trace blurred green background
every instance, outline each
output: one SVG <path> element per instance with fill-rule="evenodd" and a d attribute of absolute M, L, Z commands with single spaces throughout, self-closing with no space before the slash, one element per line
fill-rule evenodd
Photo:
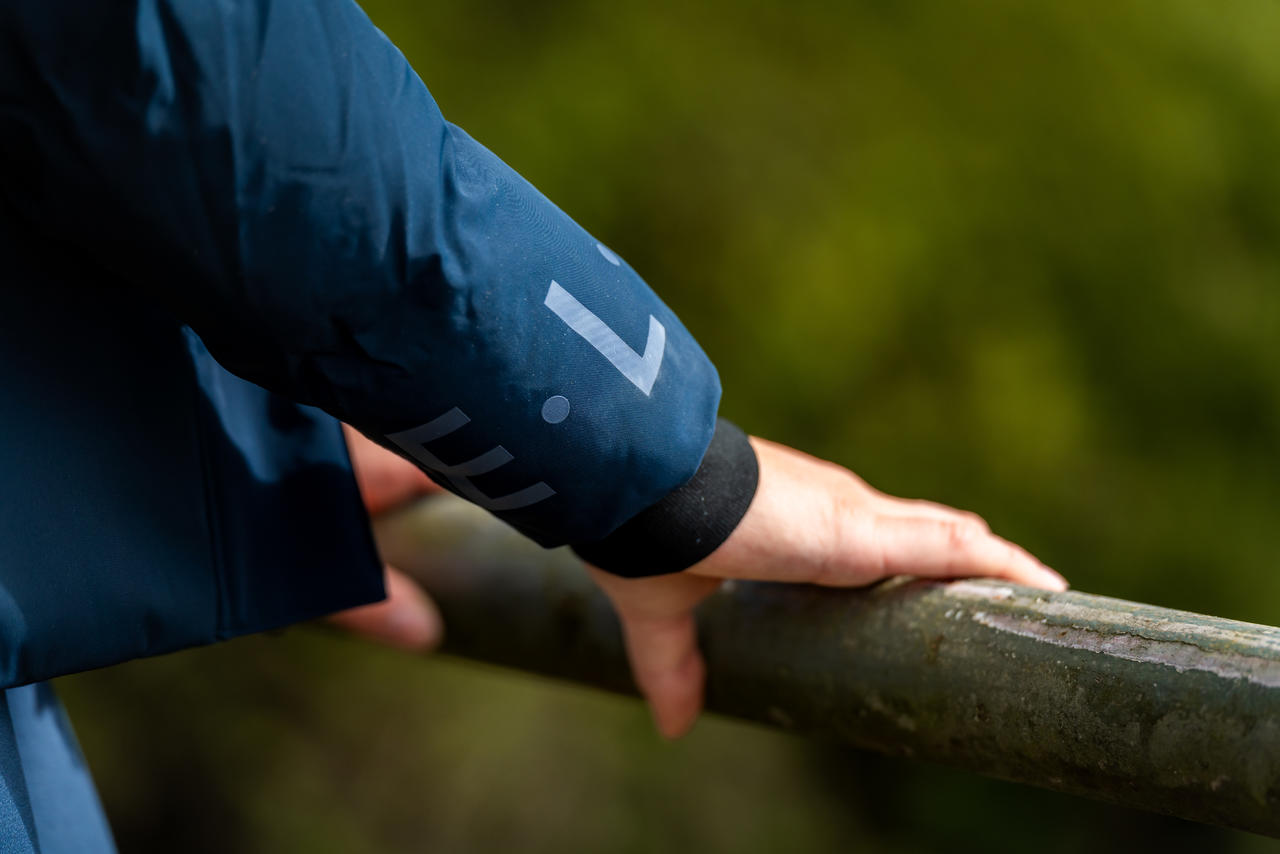
<path fill-rule="evenodd" d="M 365 7 L 414 63 L 445 111 L 632 263 L 679 313 L 722 370 L 725 413 L 751 430 L 844 463 L 885 491 L 940 500 L 983 513 L 997 531 L 1029 547 L 1087 591 L 1280 625 L 1280 286 L 1280 6 L 1270 0 L 1030 3 L 1019 0 L 803 2 L 570 2 L 370 0 Z M 471 665 L 398 656 L 306 628 L 66 679 L 61 684 L 125 852 L 677 851 L 736 852 L 1128 851 L 1267 852 L 1280 844 L 908 762 L 884 760 L 714 719 L 677 745 L 659 743 L 638 703 Z"/>

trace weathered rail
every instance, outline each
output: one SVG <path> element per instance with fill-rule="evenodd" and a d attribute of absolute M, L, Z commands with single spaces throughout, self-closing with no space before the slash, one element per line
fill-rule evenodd
<path fill-rule="evenodd" d="M 892 582 L 858 591 L 752 583 L 730 583 L 699 610 L 700 637 L 708 663 L 709 709 L 886 753 L 938 761 L 980 773 L 1205 822 L 1280 836 L 1280 630 L 1079 593 L 1048 594 L 998 583 L 971 581 L 943 583 Z M 425 583 L 443 609 L 448 629 L 446 652 L 619 691 L 632 692 L 616 621 L 570 553 L 542 550 L 460 501 L 432 498 L 410 512 L 379 523 L 377 535 L 386 557 Z"/>

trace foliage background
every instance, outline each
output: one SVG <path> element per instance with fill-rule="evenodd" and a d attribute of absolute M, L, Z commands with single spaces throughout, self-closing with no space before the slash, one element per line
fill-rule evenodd
<path fill-rule="evenodd" d="M 725 413 L 753 431 L 843 462 L 884 490 L 970 507 L 1067 574 L 1080 589 L 1275 625 L 1280 623 L 1280 464 L 1280 50 L 1280 7 L 1268 0 L 1122 2 L 715 0 L 527 3 L 520 0 L 369 0 L 365 7 L 414 63 L 445 111 L 637 267 L 692 328 L 723 373 Z M 923 765 L 879 759 L 712 719 L 679 745 L 659 743 L 638 704 L 464 664 L 414 660 L 303 629 L 75 677 L 61 683 L 125 851 L 247 852 L 542 851 L 1077 851 L 1277 851 L 1269 841 L 1110 808 Z"/>

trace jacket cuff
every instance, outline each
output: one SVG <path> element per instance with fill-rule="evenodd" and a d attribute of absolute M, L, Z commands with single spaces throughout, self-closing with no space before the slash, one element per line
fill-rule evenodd
<path fill-rule="evenodd" d="M 690 480 L 632 518 L 601 540 L 573 545 L 575 553 L 593 566 L 624 577 L 643 577 L 679 572 L 707 557 L 727 539 L 743 518 L 756 492 L 759 474 L 757 457 L 745 433 L 730 421 L 719 417 L 713 437 L 698 469 Z"/>

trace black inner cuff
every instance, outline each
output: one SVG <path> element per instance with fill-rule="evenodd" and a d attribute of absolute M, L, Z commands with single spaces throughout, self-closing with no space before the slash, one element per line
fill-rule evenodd
<path fill-rule="evenodd" d="M 606 537 L 595 542 L 574 544 L 573 549 L 581 558 L 595 566 L 621 576 L 640 577 L 678 572 L 705 558 L 727 539 L 745 515 L 758 485 L 758 461 L 746 434 L 732 422 L 719 418 L 710 444 L 698 469 L 690 480 L 632 518 Z"/>

